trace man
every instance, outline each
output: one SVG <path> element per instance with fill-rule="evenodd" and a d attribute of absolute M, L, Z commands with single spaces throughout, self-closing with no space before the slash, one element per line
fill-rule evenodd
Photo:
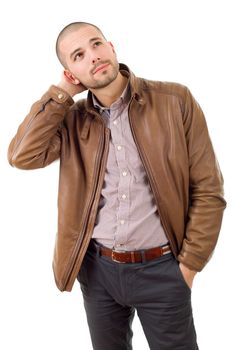
<path fill-rule="evenodd" d="M 94 350 L 118 350 L 132 349 L 132 334 L 131 325 L 136 309 L 151 350 L 182 349 L 193 350 L 198 348 L 191 307 L 191 290 L 194 277 L 197 271 L 201 271 L 210 258 L 215 247 L 220 229 L 223 211 L 226 204 L 223 198 L 223 180 L 211 143 L 203 113 L 188 89 L 180 84 L 156 82 L 138 78 L 123 64 L 118 64 L 113 44 L 107 41 L 99 28 L 89 23 L 75 22 L 65 27 L 58 36 L 56 47 L 58 57 L 64 68 L 60 84 L 51 86 L 41 99 L 33 105 L 30 112 L 19 128 L 9 147 L 9 161 L 11 165 L 24 169 L 32 169 L 44 167 L 60 157 L 60 173 L 58 207 L 58 231 L 54 254 L 53 267 L 57 286 L 62 291 L 70 291 L 77 277 L 80 283 Z M 75 103 L 72 97 L 87 89 L 88 97 Z"/>

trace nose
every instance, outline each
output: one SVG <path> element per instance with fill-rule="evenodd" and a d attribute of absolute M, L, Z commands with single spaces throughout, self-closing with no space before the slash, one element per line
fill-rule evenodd
<path fill-rule="evenodd" d="M 100 53 L 98 52 L 99 51 L 93 48 L 90 48 L 87 53 L 88 55 L 89 62 L 93 63 L 91 64 L 94 65 L 99 61 L 101 60 Z"/>
<path fill-rule="evenodd" d="M 93 57 L 92 60 L 93 65 L 94 64 L 100 60 L 100 57 Z"/>

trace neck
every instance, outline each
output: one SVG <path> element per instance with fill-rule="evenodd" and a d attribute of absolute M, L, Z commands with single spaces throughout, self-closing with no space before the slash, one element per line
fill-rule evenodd
<path fill-rule="evenodd" d="M 126 86 L 128 81 L 128 78 L 124 76 L 119 72 L 116 79 L 110 84 L 104 88 L 100 89 L 90 89 L 92 93 L 96 96 L 100 103 L 105 107 L 110 107 L 113 102 L 114 102 L 120 97 Z"/>

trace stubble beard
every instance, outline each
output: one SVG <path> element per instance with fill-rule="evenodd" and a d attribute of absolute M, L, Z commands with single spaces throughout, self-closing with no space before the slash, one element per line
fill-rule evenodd
<path fill-rule="evenodd" d="M 87 83 L 86 84 L 80 81 L 81 83 L 87 87 L 87 89 L 101 89 L 106 87 L 110 84 L 117 78 L 119 71 L 119 64 L 113 64 L 112 62 L 110 63 L 113 68 L 113 70 L 111 73 L 111 74 L 106 71 L 101 73 L 102 75 L 106 75 L 106 78 L 100 81 L 89 82 Z"/>

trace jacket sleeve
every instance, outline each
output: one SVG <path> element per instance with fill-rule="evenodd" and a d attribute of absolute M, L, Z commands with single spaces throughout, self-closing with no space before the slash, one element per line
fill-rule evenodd
<path fill-rule="evenodd" d="M 215 248 L 220 230 L 224 208 L 226 207 L 226 203 L 223 197 L 223 178 L 213 148 L 209 135 L 205 119 L 202 110 L 191 94 L 187 88 L 187 91 L 183 112 L 184 118 L 184 126 L 189 158 L 189 198 L 190 200 L 186 226 L 186 230 L 182 248 L 177 259 L 192 270 L 200 271 L 209 260 Z"/>
<path fill-rule="evenodd" d="M 63 90 L 55 86 L 51 86 L 49 90 L 43 95 L 41 99 L 33 104 L 29 113 L 19 127 L 16 134 L 9 145 L 8 154 L 9 163 L 13 166 L 23 169 L 34 169 L 44 167 L 48 165 L 55 160 L 59 158 L 60 154 L 61 140 L 61 132 L 63 120 L 70 107 L 74 102 L 72 98 Z"/>

